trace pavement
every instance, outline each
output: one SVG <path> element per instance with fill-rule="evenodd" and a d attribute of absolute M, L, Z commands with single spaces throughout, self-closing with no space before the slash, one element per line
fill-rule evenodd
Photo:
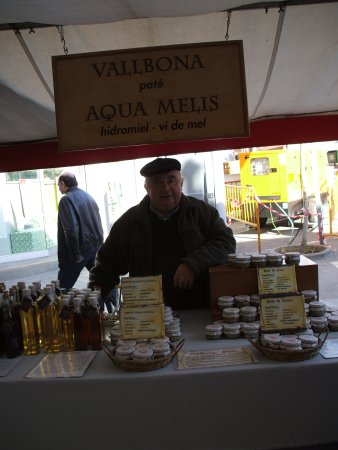
<path fill-rule="evenodd" d="M 27 285 L 35 281 L 40 281 L 44 285 L 57 278 L 58 270 L 56 251 L 50 256 L 15 262 L 5 263 L 0 263 L 0 282 L 5 282 L 7 287 L 14 285 L 19 281 L 25 281 Z M 315 254 L 305 256 L 318 265 L 319 291 L 319 299 L 332 307 L 338 307 L 338 234 L 331 236 L 325 236 L 325 251 Z M 301 224 L 297 225 L 293 228 L 287 223 L 276 225 L 269 222 L 261 231 L 260 240 L 262 253 L 271 250 L 275 250 L 283 246 L 294 245 L 298 245 L 301 243 L 303 230 Z M 248 253 L 259 252 L 257 230 L 239 222 L 235 222 L 230 225 L 233 230 L 237 243 L 237 253 Z M 80 289 L 86 287 L 88 280 L 88 273 L 87 269 L 83 269 L 75 285 L 75 287 Z M 308 244 L 312 243 L 319 244 L 318 234 L 318 230 L 315 226 L 307 234 L 307 240 Z M 324 223 L 324 233 L 328 233 L 329 231 Z"/>

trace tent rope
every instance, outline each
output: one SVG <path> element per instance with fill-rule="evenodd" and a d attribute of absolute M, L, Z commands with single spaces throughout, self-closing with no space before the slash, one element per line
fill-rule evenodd
<path fill-rule="evenodd" d="M 278 49 L 285 15 L 286 7 L 285 5 L 279 9 L 279 17 L 276 32 L 274 44 L 268 70 L 266 78 L 260 97 L 256 106 L 252 114 L 251 119 L 254 119 L 258 109 L 260 106 L 265 96 L 271 77 L 274 67 L 277 53 Z"/>
<path fill-rule="evenodd" d="M 44 87 L 51 98 L 54 103 L 54 97 L 53 93 L 49 87 L 41 72 L 32 55 L 24 39 L 19 30 L 20 29 L 15 29 L 14 32 L 17 38 L 27 57 L 34 69 Z"/>

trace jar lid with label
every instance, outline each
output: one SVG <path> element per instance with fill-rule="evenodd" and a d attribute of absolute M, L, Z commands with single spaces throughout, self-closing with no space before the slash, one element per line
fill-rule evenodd
<path fill-rule="evenodd" d="M 234 262 L 234 266 L 237 268 L 246 268 L 250 267 L 251 262 L 251 258 L 250 255 L 242 254 L 237 254 Z"/>
<path fill-rule="evenodd" d="M 300 253 L 298 252 L 286 252 L 285 255 L 285 261 L 286 265 L 299 265 L 300 261 Z"/>
<path fill-rule="evenodd" d="M 228 254 L 227 257 L 228 264 L 232 266 L 234 265 L 237 255 L 236 253 L 230 253 L 232 254 Z"/>
<path fill-rule="evenodd" d="M 275 334 L 267 335 L 269 334 L 265 334 L 261 336 L 261 338 L 262 344 L 272 348 L 279 349 L 280 347 L 281 336 L 279 334 Z"/>
<path fill-rule="evenodd" d="M 234 302 L 234 297 L 232 296 L 221 296 L 217 298 L 217 303 L 220 309 L 221 309 L 233 306 Z"/>
<path fill-rule="evenodd" d="M 266 263 L 268 266 L 277 267 L 282 265 L 283 263 L 283 255 L 278 253 L 267 253 L 266 256 Z"/>
<path fill-rule="evenodd" d="M 221 324 L 210 324 L 205 327 L 205 335 L 207 339 L 218 339 L 222 337 L 223 325 Z"/>
<path fill-rule="evenodd" d="M 252 254 L 251 255 L 251 265 L 254 267 L 265 267 L 267 261 L 267 257 L 266 254 L 258 253 L 254 253 Z"/>

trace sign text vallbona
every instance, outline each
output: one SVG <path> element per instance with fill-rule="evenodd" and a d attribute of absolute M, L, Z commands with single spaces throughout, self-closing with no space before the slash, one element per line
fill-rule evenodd
<path fill-rule="evenodd" d="M 156 58 L 145 58 L 106 62 L 91 65 L 96 74 L 99 78 L 141 75 L 157 72 L 201 70 L 206 68 L 202 62 L 199 54 L 194 55 L 172 56 L 164 56 Z M 166 114 L 189 113 L 193 112 L 200 113 L 215 111 L 219 108 L 218 99 L 217 95 L 193 97 L 181 97 L 173 99 L 157 100 L 156 113 L 158 115 Z M 148 114 L 145 105 L 141 100 L 137 102 L 131 102 L 101 105 L 99 107 L 91 105 L 88 110 L 86 121 L 101 120 L 110 121 L 116 117 L 126 118 L 135 117 L 146 117 Z M 161 89 L 164 85 L 163 79 L 159 79 L 148 83 L 144 82 L 140 83 L 139 88 L 139 93 L 151 89 Z"/>

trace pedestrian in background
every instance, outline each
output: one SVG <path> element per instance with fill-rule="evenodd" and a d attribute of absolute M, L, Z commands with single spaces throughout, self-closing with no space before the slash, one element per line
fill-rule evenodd
<path fill-rule="evenodd" d="M 60 288 L 70 290 L 74 285 L 84 267 L 90 271 L 94 264 L 96 254 L 103 241 L 103 230 L 98 206 L 95 200 L 86 192 L 78 187 L 78 183 L 75 175 L 69 172 L 63 172 L 58 179 L 58 184 L 59 190 L 63 195 L 59 202 L 58 221 L 57 239 L 58 247 L 58 262 L 59 266 L 58 279 L 60 282 Z"/>

